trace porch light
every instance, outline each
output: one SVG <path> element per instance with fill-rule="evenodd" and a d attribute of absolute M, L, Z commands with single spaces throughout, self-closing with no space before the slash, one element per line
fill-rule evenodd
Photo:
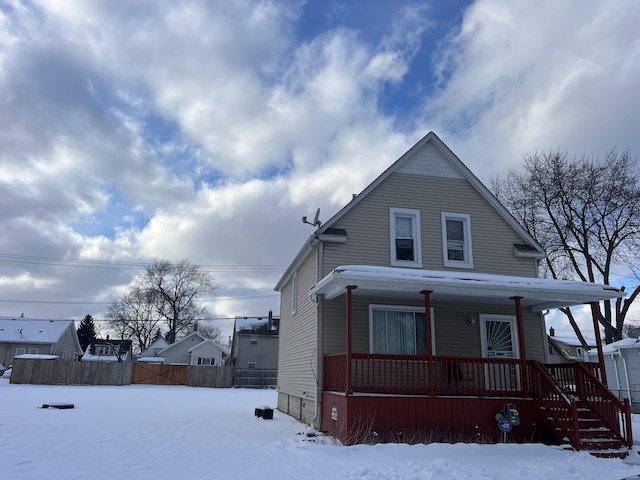
<path fill-rule="evenodd" d="M 470 325 L 474 325 L 476 324 L 476 320 L 475 316 L 471 315 L 467 318 L 467 320 Z"/>

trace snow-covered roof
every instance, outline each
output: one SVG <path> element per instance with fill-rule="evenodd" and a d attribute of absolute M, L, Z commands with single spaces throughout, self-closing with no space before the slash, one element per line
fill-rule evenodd
<path fill-rule="evenodd" d="M 614 353 L 622 349 L 631 348 L 635 348 L 640 347 L 640 343 L 638 343 L 638 338 L 625 338 L 618 341 L 602 346 L 603 354 L 609 354 Z M 597 349 L 592 349 L 588 351 L 589 354 L 598 355 Z"/>
<path fill-rule="evenodd" d="M 235 316 L 235 331 L 240 332 L 244 330 L 250 330 L 254 327 L 259 327 L 266 326 L 269 321 L 269 317 L 243 317 Z M 271 328 L 272 331 L 277 331 L 277 327 L 275 322 L 273 322 Z"/>
<path fill-rule="evenodd" d="M 54 360 L 58 358 L 58 356 L 56 355 L 40 354 L 21 354 L 23 355 L 18 355 L 13 358 L 24 359 L 33 359 L 50 360 Z"/>
<path fill-rule="evenodd" d="M 50 344 L 58 341 L 70 325 L 73 325 L 73 320 L 55 320 L 22 318 L 0 317 L 0 342 L 7 343 L 43 343 Z"/>
<path fill-rule="evenodd" d="M 155 356 L 147 356 L 143 357 L 139 357 L 136 362 L 143 363 L 164 363 L 164 359 L 163 357 Z"/>
<path fill-rule="evenodd" d="M 354 285 L 359 287 L 352 291 L 354 295 L 365 294 L 371 296 L 405 298 L 417 298 L 422 290 L 432 291 L 431 300 L 445 302 L 476 302 L 480 299 L 491 299 L 492 303 L 509 303 L 513 297 L 521 297 L 521 305 L 535 311 L 576 305 L 608 299 L 624 297 L 625 293 L 613 286 L 577 281 L 508 276 L 456 271 L 441 271 L 361 265 L 349 265 L 336 268 L 326 276 L 310 291 L 309 295 L 323 294 L 329 300 L 345 294 L 347 286 Z"/>
<path fill-rule="evenodd" d="M 570 336 L 554 335 L 549 337 L 550 339 L 564 344 L 569 346 L 576 347 L 581 347 L 582 345 L 579 339 L 575 336 Z M 587 337 L 584 337 L 586 342 L 589 347 L 595 347 L 597 344 L 595 339 Z"/>

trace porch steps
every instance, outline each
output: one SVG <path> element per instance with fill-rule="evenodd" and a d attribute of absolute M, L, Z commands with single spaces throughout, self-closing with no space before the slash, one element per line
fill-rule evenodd
<path fill-rule="evenodd" d="M 579 450 L 588 452 L 592 455 L 601 458 L 625 458 L 629 455 L 629 450 L 620 439 L 616 437 L 613 433 L 604 423 L 601 419 L 597 418 L 591 410 L 579 399 L 572 399 L 577 405 L 579 436 Z M 563 433 L 559 425 L 565 421 L 570 420 L 565 418 L 554 418 L 552 414 L 548 414 L 545 407 L 541 406 L 542 417 L 547 425 L 561 443 L 566 444 L 569 440 Z"/>

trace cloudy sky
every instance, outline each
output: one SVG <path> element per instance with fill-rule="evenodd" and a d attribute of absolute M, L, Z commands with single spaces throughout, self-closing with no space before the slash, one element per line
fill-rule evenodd
<path fill-rule="evenodd" d="M 320 220 L 327 219 L 431 129 L 485 182 L 509 168 L 519 168 L 524 153 L 559 148 L 576 155 L 601 155 L 614 146 L 640 155 L 640 2 L 633 0 L 464 1 L 310 0 L 130 1 L 0 0 L 0 315 L 78 319 L 90 312 L 97 319 L 140 269 L 153 258 L 190 259 L 214 273 L 220 294 L 209 304 L 213 318 L 279 313 L 279 299 L 273 287 L 312 229 L 300 220 L 321 207 Z"/>

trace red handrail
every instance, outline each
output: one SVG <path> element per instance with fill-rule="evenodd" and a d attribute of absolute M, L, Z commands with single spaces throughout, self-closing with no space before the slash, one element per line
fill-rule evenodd
<path fill-rule="evenodd" d="M 532 392 L 538 399 L 543 407 L 546 411 L 547 419 L 552 422 L 551 429 L 557 437 L 558 441 L 562 442 L 566 439 L 576 450 L 580 450 L 580 442 L 577 410 L 575 402 L 573 402 L 565 395 L 556 381 L 549 374 L 539 362 L 531 361 L 529 365 L 531 369 L 532 377 Z"/>
<path fill-rule="evenodd" d="M 580 362 L 575 362 L 576 380 L 578 388 L 578 395 L 602 420 L 615 436 L 623 442 L 626 446 L 631 447 L 633 444 L 630 406 L 627 398 L 624 402 L 618 399 L 609 389 L 604 386 L 587 367 Z"/>

